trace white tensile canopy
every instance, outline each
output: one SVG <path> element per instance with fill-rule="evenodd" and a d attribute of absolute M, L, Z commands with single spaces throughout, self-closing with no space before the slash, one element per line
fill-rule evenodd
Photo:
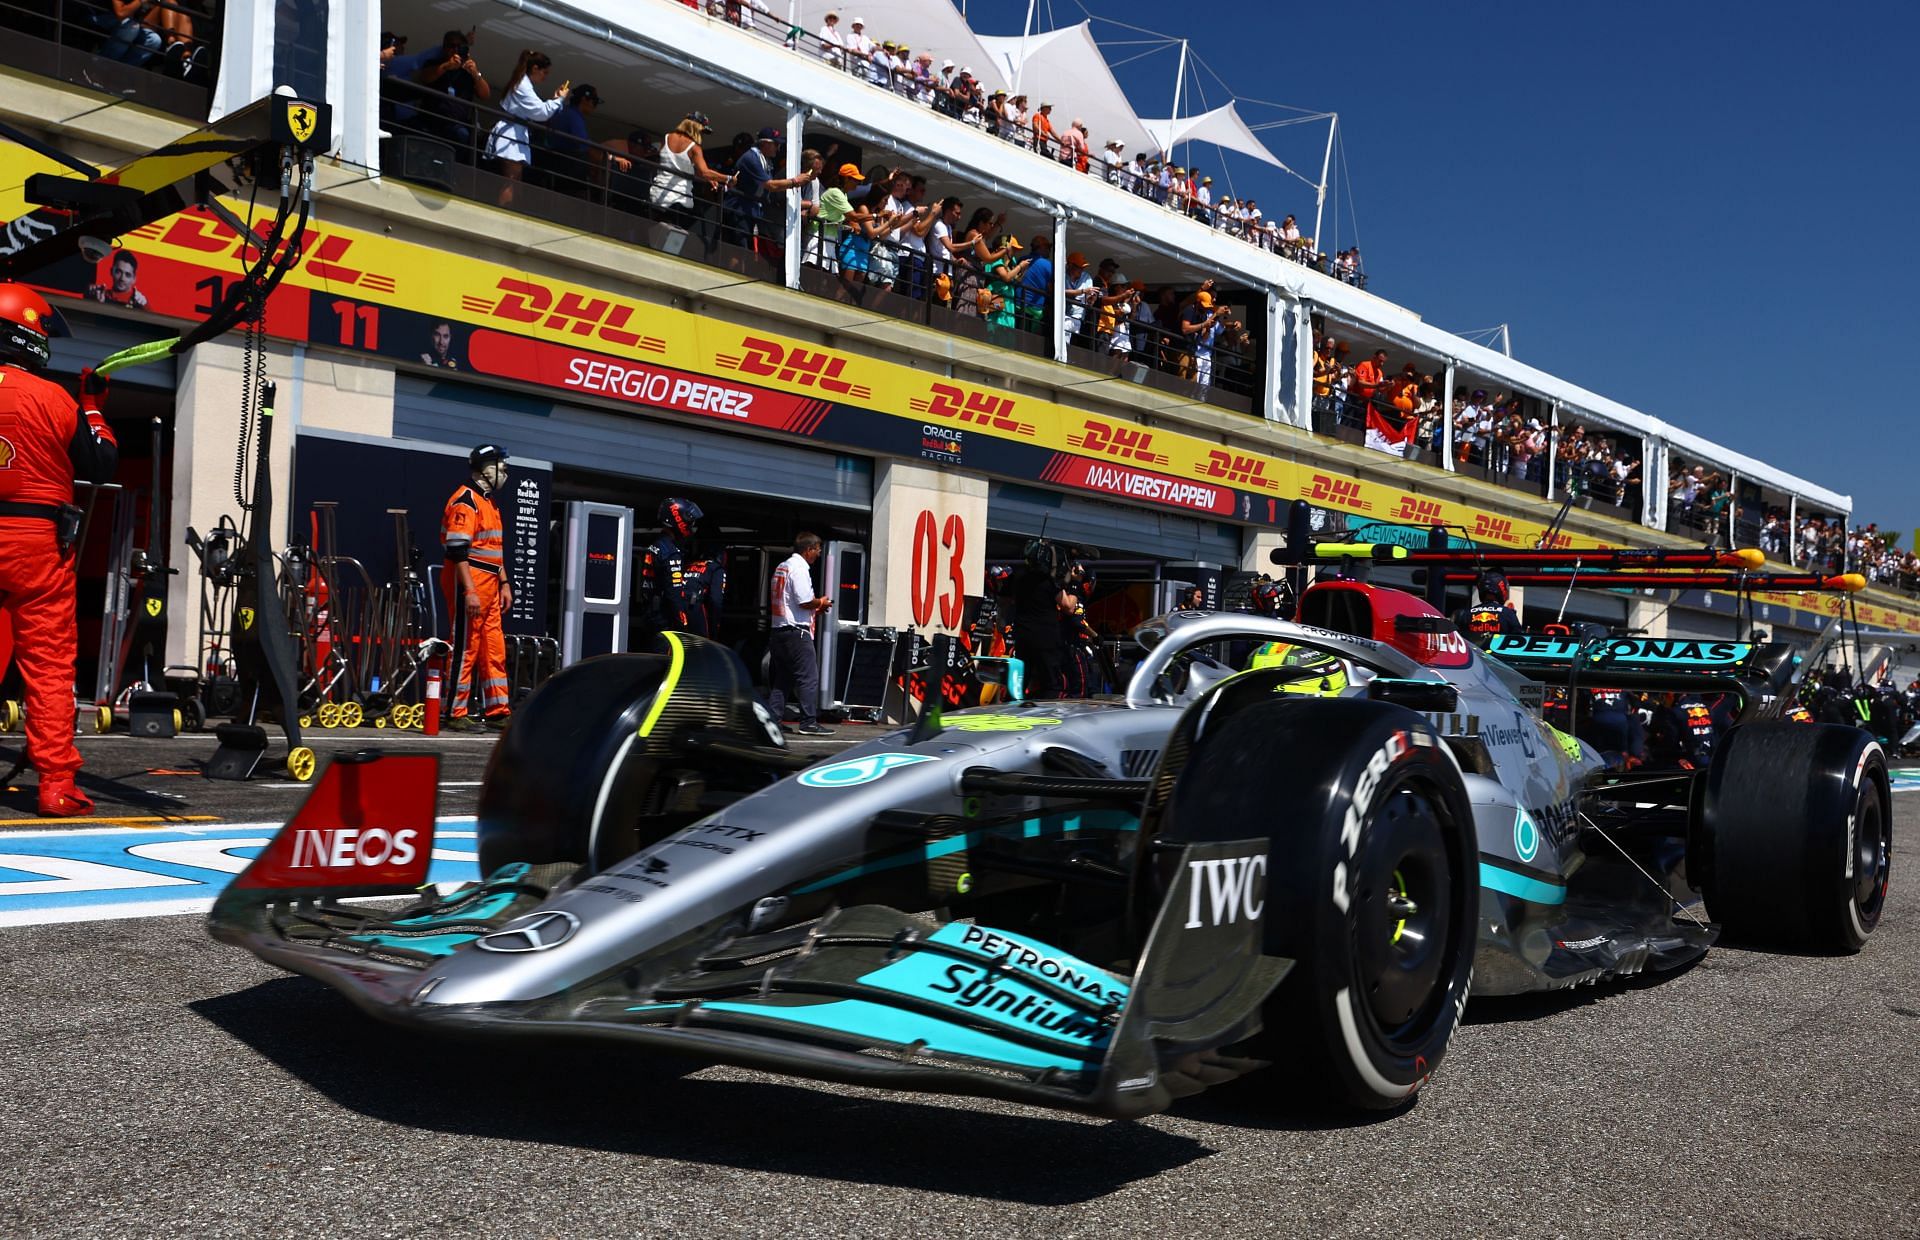
<path fill-rule="evenodd" d="M 843 37 L 850 35 L 853 18 L 863 18 L 865 35 L 876 42 L 906 43 L 916 56 L 922 52 L 931 53 L 936 70 L 946 58 L 954 61 L 957 69 L 967 67 L 988 91 L 1012 88 L 1003 71 L 950 0 L 848 0 L 842 4 L 825 0 L 798 0 L 799 24 L 808 35 L 817 35 L 828 12 L 839 14 L 838 28 Z M 786 12 L 783 0 L 760 0 L 778 16 Z"/>
<path fill-rule="evenodd" d="M 1239 115 L 1232 102 L 1211 111 L 1197 115 L 1167 120 L 1149 120 L 1140 122 L 1152 136 L 1162 151 L 1170 151 L 1180 142 L 1199 141 L 1242 153 L 1276 167 L 1286 169 L 1286 165 L 1270 153 Z"/>
<path fill-rule="evenodd" d="M 1085 23 L 1027 36 L 979 37 L 1011 91 L 1028 95 L 1032 109 L 1049 102 L 1053 104 L 1052 122 L 1056 131 L 1064 131 L 1075 118 L 1085 121 L 1093 154 L 1098 158 L 1108 140 L 1124 143 L 1127 158 L 1142 150 L 1152 154 L 1156 148 L 1108 66 L 1090 31 L 1090 23 Z"/>

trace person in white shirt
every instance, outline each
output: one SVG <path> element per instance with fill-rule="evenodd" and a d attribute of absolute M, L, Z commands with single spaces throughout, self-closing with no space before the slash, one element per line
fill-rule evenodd
<path fill-rule="evenodd" d="M 790 693 L 800 715 L 799 735 L 830 736 L 834 731 L 818 723 L 818 659 L 813 636 L 814 622 L 831 608 L 832 599 L 815 594 L 810 571 L 822 554 L 822 540 L 812 532 L 803 532 L 795 538 L 794 553 L 775 570 L 771 591 L 770 683 L 767 706 L 775 721 L 780 720 Z"/>
<path fill-rule="evenodd" d="M 544 124 L 564 105 L 569 88 L 564 82 L 549 99 L 541 100 L 535 88 L 547 79 L 551 66 L 550 58 L 543 52 L 527 49 L 521 52 L 509 82 L 502 108 L 508 115 L 494 125 L 489 135 L 486 155 L 498 161 L 501 174 L 506 180 L 498 195 L 499 206 L 511 205 L 515 188 L 531 158 L 529 123 Z"/>
<path fill-rule="evenodd" d="M 1085 254 L 1075 251 L 1067 256 L 1065 277 L 1067 333 L 1069 342 L 1081 345 L 1085 319 L 1090 305 L 1100 294 L 1088 269 Z"/>
<path fill-rule="evenodd" d="M 831 11 L 825 15 L 824 23 L 817 36 L 821 47 L 821 57 L 835 68 L 845 68 L 847 43 L 839 28 L 839 18 L 837 13 Z"/>
<path fill-rule="evenodd" d="M 870 61 L 876 45 L 864 32 L 864 22 L 862 18 L 856 17 L 850 21 L 850 32 L 845 38 L 845 46 L 849 55 L 849 59 L 855 69 L 865 69 Z"/>

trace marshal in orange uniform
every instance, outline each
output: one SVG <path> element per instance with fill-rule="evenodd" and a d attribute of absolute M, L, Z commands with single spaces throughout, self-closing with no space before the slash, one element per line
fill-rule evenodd
<path fill-rule="evenodd" d="M 452 698 L 449 727 L 454 730 L 471 730 L 478 726 L 469 716 L 469 703 L 477 676 L 487 727 L 504 727 L 510 716 L 503 619 L 513 602 L 506 574 L 504 528 L 501 514 L 492 497 L 505 485 L 507 454 L 495 444 L 477 446 L 469 455 L 471 481 L 456 489 L 445 508 L 440 536 L 447 566 L 441 581 L 451 627 L 465 639 L 453 642 L 461 660 Z"/>
<path fill-rule="evenodd" d="M 77 640 L 73 540 L 78 531 L 78 510 L 72 507 L 74 478 L 96 483 L 109 481 L 117 466 L 117 443 L 97 407 L 107 381 L 89 371 L 81 375 L 82 408 L 63 388 L 35 374 L 49 362 L 49 335 L 66 334 L 60 319 L 37 293 L 21 285 L 0 284 L 0 630 L 10 630 L 25 686 L 28 758 L 39 773 L 38 808 L 46 816 L 88 815 L 94 806 L 73 782 L 82 762 L 74 740 L 74 687 Z M 0 674 L 7 661 L 0 653 Z"/>

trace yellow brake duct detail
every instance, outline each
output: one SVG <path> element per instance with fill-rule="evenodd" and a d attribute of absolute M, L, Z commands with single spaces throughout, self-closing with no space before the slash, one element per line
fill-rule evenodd
<path fill-rule="evenodd" d="M 670 697 L 677 687 L 683 673 L 685 662 L 685 648 L 677 633 L 670 631 L 662 633 L 670 648 L 670 663 L 667 672 L 639 729 L 639 736 L 647 739 L 657 724 Z"/>

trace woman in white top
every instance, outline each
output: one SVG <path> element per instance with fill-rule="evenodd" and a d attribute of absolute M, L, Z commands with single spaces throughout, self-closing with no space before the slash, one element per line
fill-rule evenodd
<path fill-rule="evenodd" d="M 694 192 L 699 181 L 717 187 L 726 184 L 726 176 L 711 169 L 705 160 L 699 140 L 710 130 L 701 114 L 693 114 L 684 119 L 663 137 L 659 154 L 660 163 L 649 190 L 649 200 L 663 222 L 686 229 L 689 234 L 700 237 L 710 251 L 717 239 L 709 221 L 710 204 Z"/>
<path fill-rule="evenodd" d="M 549 100 L 541 100 L 535 88 L 547 78 L 551 67 L 551 60 L 545 53 L 527 49 L 520 53 L 503 99 L 502 108 L 508 115 L 493 126 L 488 139 L 486 154 L 497 162 L 501 175 L 507 179 L 498 196 L 499 205 L 506 206 L 512 202 L 515 188 L 531 158 L 528 122 L 545 123 L 563 106 L 569 86 L 565 82 Z"/>

